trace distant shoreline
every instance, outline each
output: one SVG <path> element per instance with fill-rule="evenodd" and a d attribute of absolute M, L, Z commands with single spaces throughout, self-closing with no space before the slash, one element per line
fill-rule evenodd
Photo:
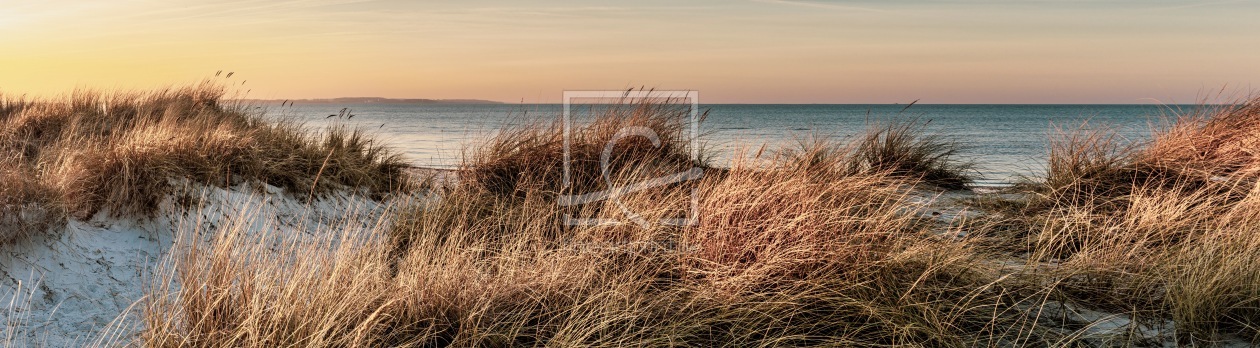
<path fill-rule="evenodd" d="M 237 101 L 256 103 L 282 103 L 287 102 L 309 104 L 388 104 L 411 105 L 418 104 L 441 105 L 461 105 L 484 104 L 506 104 L 504 102 L 476 99 L 437 99 L 403 98 L 363 97 L 343 97 L 339 98 L 303 99 L 240 99 Z"/>
<path fill-rule="evenodd" d="M 312 104 L 375 104 L 398 105 L 498 105 L 561 106 L 565 104 L 558 102 L 531 102 L 527 103 L 509 102 L 475 99 L 434 99 L 412 98 L 348 97 L 338 98 L 304 99 L 236 99 L 235 101 L 255 103 L 281 103 L 286 102 Z M 1150 103 L 917 103 L 912 109 L 925 106 L 944 107 L 1000 106 L 1015 107 L 1076 106 L 1096 107 L 1101 106 L 1145 106 L 1168 107 L 1223 107 L 1231 105 L 1226 103 L 1203 104 L 1187 103 L 1164 104 Z M 906 107 L 908 103 L 724 103 L 701 103 L 702 106 L 868 106 L 891 107 Z"/>

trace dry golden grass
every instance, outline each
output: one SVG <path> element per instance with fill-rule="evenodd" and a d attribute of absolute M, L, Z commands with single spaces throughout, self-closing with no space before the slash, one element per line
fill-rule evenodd
<path fill-rule="evenodd" d="M 29 168 L 22 168 L 15 166 L 5 166 L 5 170 L 0 173 L 0 243 L 11 241 L 33 233 L 40 233 L 59 221 L 65 214 L 58 200 L 58 191 L 37 179 L 37 175 Z"/>
<path fill-rule="evenodd" d="M 1014 214 L 1013 223 L 992 224 L 986 234 L 1012 239 L 1008 245 L 1021 245 L 1028 264 L 1052 264 L 1034 277 L 1054 285 L 1053 291 L 1076 302 L 1153 321 L 1174 320 L 1178 339 L 1181 344 L 1205 344 L 1231 339 L 1260 343 L 1260 248 L 1260 235 L 1255 228 L 1260 225 L 1260 163 L 1254 155 L 1260 151 L 1260 110 L 1254 100 L 1233 106 L 1205 107 L 1183 116 L 1168 129 L 1157 132 L 1150 143 L 1124 147 L 1104 132 L 1074 132 L 1052 147 L 1047 180 L 1035 189 L 1027 205 Z"/>
<path fill-rule="evenodd" d="M 462 183 L 500 194 L 511 193 L 523 194 L 529 190 L 559 194 L 567 193 L 571 190 L 586 192 L 601 189 L 604 182 L 601 158 L 608 149 L 607 170 L 615 174 L 625 170 L 649 169 L 675 172 L 697 166 L 706 167 L 702 160 L 692 158 L 692 146 L 688 139 L 688 124 L 678 121 L 689 118 L 691 106 L 678 103 L 646 101 L 628 101 L 593 110 L 593 120 L 584 127 L 575 127 L 572 132 L 569 159 L 572 184 L 568 187 L 561 187 L 564 164 L 564 125 L 560 122 L 525 120 L 520 125 L 503 129 L 490 139 L 467 151 L 460 175 Z M 648 139 L 621 132 L 635 127 L 641 127 L 654 133 L 659 139 L 658 147 Z M 637 162 L 653 161 L 651 166 L 636 166 Z"/>
<path fill-rule="evenodd" d="M 1178 117 L 1174 125 L 1161 133 L 1155 141 L 1143 151 L 1144 161 L 1157 165 L 1168 167 L 1196 174 L 1226 176 L 1239 175 L 1253 177 L 1260 174 L 1260 131 L 1260 97 L 1228 105 L 1205 106 Z"/>
<path fill-rule="evenodd" d="M 557 195 L 609 189 L 596 165 L 584 164 L 573 188 L 559 187 L 561 149 L 555 127 L 534 126 L 493 139 L 461 172 L 463 180 L 438 188 L 438 199 L 407 208 L 376 232 L 390 236 L 356 248 L 293 245 L 278 259 L 242 237 L 242 227 L 228 227 L 224 239 L 186 254 L 175 262 L 177 289 L 160 289 L 148 304 L 144 345 L 156 347 L 327 346 L 785 346 L 808 345 L 871 346 L 958 346 L 1050 343 L 1059 338 L 1019 327 L 1033 321 L 1023 309 L 1039 299 L 1005 289 L 996 267 L 962 241 L 938 237 L 907 203 L 909 190 L 921 182 L 916 177 L 879 171 L 853 172 L 851 152 L 824 143 L 811 150 L 778 152 L 769 168 L 736 164 L 727 170 L 710 170 L 697 182 L 662 186 L 583 206 L 561 208 Z M 607 181 L 618 184 L 635 183 L 694 164 L 682 136 L 664 131 L 679 128 L 674 114 L 642 105 L 624 109 L 631 117 L 603 117 L 578 131 L 576 149 L 600 149 L 619 126 L 638 125 L 663 133 L 661 147 L 629 142 Z M 620 224 L 576 227 L 563 223 L 562 215 L 627 219 L 618 202 L 648 222 L 685 212 L 693 189 L 698 207 L 693 226 Z M 598 160 L 598 150 L 578 150 L 575 159 Z"/>
<path fill-rule="evenodd" d="M 993 313 L 1010 307 L 999 291 L 989 286 L 991 273 L 965 245 L 926 236 L 916 218 L 900 212 L 903 196 L 896 179 L 868 176 L 826 179 L 804 173 L 735 170 L 725 178 L 699 184 L 701 208 L 697 226 L 684 228 L 621 226 L 577 227 L 560 225 L 554 201 L 536 196 L 498 196 L 458 189 L 394 222 L 393 233 L 409 235 L 404 251 L 387 242 L 331 252 L 324 245 L 294 247 L 283 261 L 260 257 L 259 242 L 221 242 L 177 260 L 179 290 L 150 302 L 145 337 L 147 346 L 493 346 L 546 345 L 619 346 L 627 345 L 760 346 L 820 344 L 881 346 L 902 344 L 952 346 L 983 344 L 1003 334 L 1008 319 L 993 319 Z M 624 200 L 634 207 L 649 206 L 654 196 Z"/>
<path fill-rule="evenodd" d="M 889 122 L 870 127 L 856 143 L 854 152 L 849 165 L 856 171 L 873 171 L 915 178 L 924 183 L 946 189 L 955 190 L 967 189 L 974 180 L 974 164 L 959 158 L 960 147 L 957 143 L 950 141 L 940 134 L 928 133 L 926 129 L 928 122 L 911 121 Z"/>
<path fill-rule="evenodd" d="M 78 91 L 55 99 L 0 98 L 0 177 L 0 220 L 6 224 L 0 239 L 10 240 L 70 216 L 83 219 L 105 209 L 114 215 L 151 213 L 170 192 L 171 180 L 188 179 L 202 184 L 227 185 L 249 181 L 281 186 L 294 195 L 305 197 L 340 187 L 360 188 L 378 196 L 405 186 L 402 160 L 356 130 L 332 129 L 314 135 L 285 120 L 266 120 L 257 112 L 225 101 L 223 87 L 208 82 L 192 86 L 143 92 L 110 92 Z M 20 228 L 7 228 L 17 220 Z"/>
<path fill-rule="evenodd" d="M 418 346 L 1011 346 L 1147 345 L 1170 339 L 1182 344 L 1209 344 L 1228 339 L 1260 343 L 1260 161 L 1252 158 L 1260 117 L 1254 102 L 1190 115 L 1143 146 L 1124 147 L 1104 133 L 1079 133 L 1053 145 L 1048 174 L 1021 204 L 993 203 L 994 222 L 945 226 L 921 217 L 910 198 L 922 184 L 964 187 L 968 178 L 951 145 L 914 124 L 880 125 L 852 144 L 817 141 L 795 149 L 768 152 L 769 166 L 738 162 L 725 169 L 706 168 L 704 178 L 623 194 L 617 199 L 564 208 L 556 202 L 561 195 L 605 190 L 705 164 L 692 158 L 677 105 L 642 103 L 612 109 L 574 132 L 572 186 L 559 184 L 563 163 L 561 125 L 535 123 L 507 130 L 470 153 L 457 181 L 434 186 L 435 199 L 400 207 L 391 219 L 360 235 L 331 227 L 323 240 L 270 247 L 245 218 L 215 231 L 213 243 L 181 245 L 164 282 L 147 297 L 141 345 L 153 347 Z M 333 132 L 317 143 L 287 124 L 178 118 L 180 113 L 222 114 L 182 91 L 183 108 L 128 125 L 122 134 L 88 132 L 91 124 L 132 122 L 96 116 L 73 122 L 24 115 L 42 104 L 17 100 L 0 104 L 6 122 L 37 130 L 3 137 L 14 183 L 3 187 L 7 204 L 49 205 L 75 215 L 98 210 L 143 211 L 165 190 L 154 178 L 181 176 L 207 181 L 258 180 L 302 192 L 340 185 L 387 191 L 395 185 L 390 158 L 356 134 Z M 591 226 L 565 225 L 564 215 L 628 220 L 626 210 L 647 222 L 687 213 L 694 192 L 696 207 L 693 226 L 623 224 Z M 1054 307 L 1069 306 L 1137 320 L 1100 338 L 1093 327 L 1114 323 L 1068 316 Z M 661 136 L 660 146 L 634 137 L 616 142 L 606 175 L 599 164 L 606 144 L 627 126 L 647 127 Z M 1138 329 L 1167 321 L 1176 327 L 1156 338 Z M 959 228 L 971 228 L 968 238 L 953 237 Z M 88 100 L 74 105 L 116 105 Z"/>

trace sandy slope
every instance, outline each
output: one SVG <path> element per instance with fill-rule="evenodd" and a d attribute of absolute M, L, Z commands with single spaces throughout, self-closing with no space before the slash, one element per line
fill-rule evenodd
<path fill-rule="evenodd" d="M 368 231 L 384 221 L 389 205 L 346 193 L 323 198 L 308 205 L 272 186 L 257 189 L 241 186 L 228 189 L 211 188 L 198 190 L 204 202 L 200 208 L 186 209 L 176 207 L 176 199 L 167 199 L 157 217 L 142 220 L 109 218 L 103 213 L 88 221 L 73 220 L 55 231 L 0 248 L 0 300 L 6 300 L 7 310 L 0 310 L 0 346 L 114 346 L 133 339 L 138 323 L 138 300 L 162 275 L 153 273 L 179 243 L 178 238 L 210 240 L 212 232 L 224 230 L 223 225 L 247 226 L 246 231 L 278 247 L 278 243 L 301 242 L 323 243 L 330 238 L 328 231 Z M 1064 337 L 1075 337 L 1101 345 L 1132 342 L 1168 347 L 1176 347 L 1176 329 L 1172 321 L 1138 322 L 1123 314 L 1101 312 L 1050 300 L 1037 308 L 1026 308 L 1046 321 L 1060 323 Z M 908 197 L 914 213 L 939 222 L 941 236 L 962 237 L 968 233 L 959 223 L 985 213 L 968 208 L 961 201 L 977 196 L 973 192 L 917 190 Z M 1029 266 L 1015 258 L 996 262 L 1010 263 L 1004 272 L 1016 272 Z M 1218 345 L 1233 347 L 1249 346 L 1244 340 L 1232 337 Z"/>
<path fill-rule="evenodd" d="M 227 223 L 246 223 L 253 232 L 273 231 L 277 235 L 309 239 L 320 227 L 329 225 L 370 227 L 376 224 L 386 208 L 384 204 L 346 193 L 325 197 L 307 205 L 274 187 L 253 188 L 243 185 L 231 189 L 205 188 L 193 190 L 191 195 L 205 198 L 199 208 L 185 209 L 176 206 L 174 197 L 167 200 L 157 216 L 140 220 L 108 218 L 104 212 L 87 221 L 71 220 L 64 227 L 56 228 L 45 234 L 0 247 L 0 299 L 5 301 L 8 310 L 0 310 L 0 342 L 7 346 L 82 346 L 96 343 L 131 339 L 138 321 L 135 315 L 141 306 L 136 303 L 158 278 L 154 273 L 157 265 L 167 259 L 177 237 L 208 239 L 209 232 Z"/>

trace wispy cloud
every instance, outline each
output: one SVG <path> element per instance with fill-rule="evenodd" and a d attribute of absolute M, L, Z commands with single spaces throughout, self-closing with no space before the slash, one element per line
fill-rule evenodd
<path fill-rule="evenodd" d="M 870 2 L 820 1 L 798 0 L 752 0 L 755 2 L 797 6 L 838 10 L 845 10 L 869 12 L 880 13 L 893 13 L 894 11 L 876 7 L 877 2 Z"/>
<path fill-rule="evenodd" d="M 1195 1 L 1189 0 L 921 0 L 899 1 L 859 0 L 753 0 L 758 2 L 824 8 L 851 10 L 860 10 L 876 12 L 888 12 L 892 9 L 909 9 L 933 6 L 982 5 L 990 6 L 1001 5 L 1041 5 L 1062 7 L 1083 6 L 1099 6 L 1138 9 L 1151 9 L 1170 10 L 1238 4 L 1249 2 L 1244 0 Z"/>

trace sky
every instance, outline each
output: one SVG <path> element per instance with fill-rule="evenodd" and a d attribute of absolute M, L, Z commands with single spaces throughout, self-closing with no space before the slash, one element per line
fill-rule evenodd
<path fill-rule="evenodd" d="M 139 89 L 192 83 L 213 76 L 216 71 L 235 72 L 228 84 L 255 99 L 370 97 L 454 99 L 469 98 L 532 103 L 558 102 L 564 90 L 618 90 L 634 87 L 698 91 L 701 103 L 1010 103 L 1192 103 L 1219 95 L 1249 94 L 1260 81 L 1260 1 L 1088 0 L 913 0 L 538 1 L 527 4 L 517 1 L 256 1 L 122 0 L 118 1 L 0 0 L 0 94 L 57 95 L 77 88 Z"/>

